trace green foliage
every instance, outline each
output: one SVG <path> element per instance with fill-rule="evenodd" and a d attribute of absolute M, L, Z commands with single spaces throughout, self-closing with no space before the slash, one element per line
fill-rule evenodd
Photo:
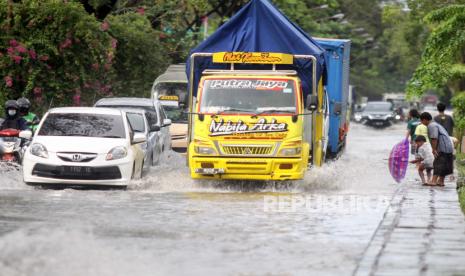
<path fill-rule="evenodd" d="M 458 131 L 458 133 L 462 133 L 465 129 L 465 91 L 456 94 L 452 100 L 452 102 L 454 109 L 454 115 L 456 127 L 462 131 Z"/>
<path fill-rule="evenodd" d="M 153 81 L 168 65 L 170 61 L 166 56 L 163 47 L 160 47 L 159 35 L 151 26 L 147 17 L 136 13 L 124 13 L 126 14 L 106 17 L 109 24 L 108 32 L 116 39 L 114 43 L 117 43 L 117 48 L 114 67 L 117 76 L 113 82 L 113 88 L 116 94 L 127 96 L 149 96 L 150 88 Z"/>
<path fill-rule="evenodd" d="M 451 5 L 431 12 L 425 17 L 425 21 L 433 25 L 433 30 L 426 43 L 420 64 L 409 83 L 406 91 L 411 95 L 421 95 L 430 88 L 438 88 L 442 87 L 452 80 L 456 72 L 452 69 L 455 64 L 462 62 L 462 53 L 465 43 L 465 5 Z"/>
<path fill-rule="evenodd" d="M 60 105 L 68 105 L 79 102 L 81 98 L 85 101 L 89 101 L 95 93 L 105 93 L 100 88 L 110 81 L 111 67 L 107 66 L 107 56 L 113 52 L 111 45 L 111 37 L 105 32 L 101 31 L 101 24 L 85 12 L 80 4 L 72 2 L 66 3 L 56 0 L 46 0 L 42 1 L 26 0 L 9 5 L 10 1 L 0 0 L 0 74 L 1 78 L 0 92 L 2 96 L 0 100 L 13 99 L 23 96 L 35 99 L 38 106 L 45 109 L 51 100 Z"/>

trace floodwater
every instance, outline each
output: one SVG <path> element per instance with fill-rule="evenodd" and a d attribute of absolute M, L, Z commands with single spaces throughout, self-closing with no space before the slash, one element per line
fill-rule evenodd
<path fill-rule="evenodd" d="M 390 176 L 387 167 L 387 159 L 391 147 L 403 138 L 405 126 L 400 124 L 380 131 L 353 123 L 346 152 L 340 160 L 308 172 L 305 180 L 281 185 L 238 182 L 195 182 L 189 178 L 183 157 L 171 152 L 161 167 L 153 168 L 144 180 L 135 182 L 126 190 L 46 190 L 24 186 L 19 172 L 0 172 L 0 275 L 230 275 L 351 275 L 378 225 L 397 186 Z M 412 168 L 407 178 L 413 179 Z"/>

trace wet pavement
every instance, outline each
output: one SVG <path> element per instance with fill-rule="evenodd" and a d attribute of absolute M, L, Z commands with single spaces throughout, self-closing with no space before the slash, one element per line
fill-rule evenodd
<path fill-rule="evenodd" d="M 144 180 L 135 182 L 126 191 L 64 190 L 51 190 L 35 189 L 24 185 L 18 172 L 0 173 L 0 275 L 311 275 L 351 275 L 355 272 L 381 273 L 385 260 L 396 260 L 395 250 L 379 250 L 372 241 L 381 234 L 379 226 L 387 222 L 396 200 L 409 201 L 403 195 L 430 197 L 432 192 L 440 205 L 448 207 L 447 201 L 454 201 L 449 192 L 442 201 L 442 194 L 415 186 L 417 180 L 412 167 L 405 181 L 409 186 L 395 184 L 387 170 L 387 158 L 391 147 L 403 138 L 405 125 L 399 125 L 383 130 L 377 130 L 353 124 L 347 150 L 341 159 L 322 168 L 312 169 L 303 181 L 285 185 L 238 182 L 193 182 L 188 176 L 184 158 L 173 153 L 169 154 L 161 167 L 154 168 Z M 434 247 L 436 242 L 426 246 L 433 253 L 420 255 L 423 265 L 454 246 L 453 242 L 444 242 L 445 247 Z M 422 238 L 430 229 L 430 216 L 420 230 Z M 375 259 L 369 256 L 370 248 L 379 258 L 375 267 L 371 262 Z M 409 216 L 419 217 L 422 212 L 414 207 Z M 395 246 L 397 232 L 393 230 L 389 241 Z M 452 228 L 460 226 L 460 218 L 453 209 L 456 222 Z M 443 229 L 442 238 L 447 241 L 447 229 Z M 410 192 L 406 192 L 407 187 L 416 187 Z M 437 212 L 434 222 L 439 221 Z"/>
<path fill-rule="evenodd" d="M 356 270 L 355 275 L 465 275 L 465 264 L 464 260 L 465 244 L 465 219 L 458 202 L 456 189 L 454 183 L 448 182 L 446 187 L 425 188 L 415 183 L 408 183 L 397 190 L 386 213 Z"/>

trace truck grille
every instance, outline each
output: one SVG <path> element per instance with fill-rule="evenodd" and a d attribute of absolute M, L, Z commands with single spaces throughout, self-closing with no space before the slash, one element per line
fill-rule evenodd
<path fill-rule="evenodd" d="M 222 146 L 224 154 L 229 155 L 235 155 L 252 156 L 269 155 L 272 153 L 273 147 L 272 145 L 246 145 L 248 146 L 242 145 L 224 145 Z"/>

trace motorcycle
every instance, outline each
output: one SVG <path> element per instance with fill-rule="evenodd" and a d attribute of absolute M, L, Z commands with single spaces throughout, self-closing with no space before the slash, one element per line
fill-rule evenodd
<path fill-rule="evenodd" d="M 15 129 L 6 129 L 0 131 L 0 160 L 3 162 L 14 162 L 20 164 L 22 159 L 23 153 L 24 151 L 22 147 L 22 140 L 19 136 L 20 131 Z"/>

